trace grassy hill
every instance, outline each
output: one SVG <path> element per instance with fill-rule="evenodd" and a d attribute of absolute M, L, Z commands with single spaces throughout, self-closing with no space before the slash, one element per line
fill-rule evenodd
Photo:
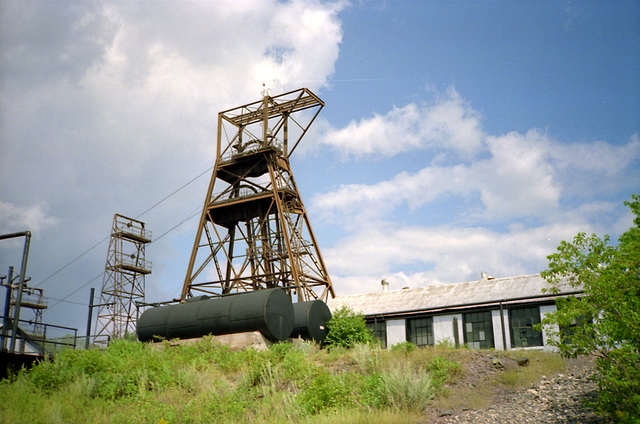
<path fill-rule="evenodd" d="M 60 352 L 52 359 L 0 382 L 0 423 L 247 423 L 359 423 L 370 422 L 403 423 L 421 422 L 436 410 L 466 407 L 474 408 L 486 406 L 493 386 L 501 385 L 510 387 L 529 384 L 544 374 L 548 376 L 564 369 L 564 361 L 555 355 L 538 352 L 509 352 L 510 357 L 526 356 L 530 359 L 527 367 L 511 366 L 513 362 L 496 352 L 440 347 L 414 349 L 407 344 L 390 351 L 362 344 L 350 350 L 335 348 L 327 351 L 309 343 L 295 344 L 281 343 L 262 353 L 251 349 L 233 352 L 208 337 L 195 344 L 171 346 L 167 343 L 154 346 L 125 340 L 114 341 L 106 350 L 71 350 Z"/>

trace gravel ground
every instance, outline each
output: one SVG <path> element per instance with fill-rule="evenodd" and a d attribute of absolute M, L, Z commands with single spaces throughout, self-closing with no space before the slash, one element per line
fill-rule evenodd
<path fill-rule="evenodd" d="M 593 373 L 593 362 L 587 358 L 583 358 L 576 360 L 570 360 L 564 374 L 559 374 L 549 378 L 543 377 L 541 381 L 527 388 L 509 392 L 498 393 L 489 407 L 481 410 L 449 411 L 439 411 L 435 422 L 439 424 L 455 423 L 460 424 L 477 424 L 498 423 L 502 424 L 539 423 L 606 424 L 613 423 L 609 418 L 597 415 L 589 408 L 584 405 L 585 400 L 593 399 L 597 394 L 597 385 L 588 379 Z"/>

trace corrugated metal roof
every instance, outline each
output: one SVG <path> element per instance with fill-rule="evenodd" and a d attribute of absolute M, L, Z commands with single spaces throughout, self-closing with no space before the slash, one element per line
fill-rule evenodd
<path fill-rule="evenodd" d="M 510 299 L 533 298 L 544 296 L 542 289 L 551 287 L 539 274 L 523 276 L 489 279 L 452 284 L 446 284 L 423 287 L 355 295 L 341 296 L 329 300 L 328 305 L 332 311 L 346 305 L 354 311 L 366 315 L 391 314 L 409 311 L 424 310 L 443 308 L 459 305 L 468 305 L 502 301 Z M 575 288 L 566 284 L 561 287 L 561 293 L 576 292 Z"/>

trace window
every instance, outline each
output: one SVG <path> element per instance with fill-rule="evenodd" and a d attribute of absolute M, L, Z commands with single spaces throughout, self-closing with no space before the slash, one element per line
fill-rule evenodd
<path fill-rule="evenodd" d="M 373 321 L 371 322 L 367 322 L 366 325 L 372 332 L 375 338 L 381 342 L 383 348 L 387 348 L 386 331 L 386 321 Z"/>
<path fill-rule="evenodd" d="M 491 313 L 490 311 L 479 312 L 465 313 L 463 317 L 464 321 L 464 340 L 468 347 L 476 349 L 487 349 L 494 348 L 493 329 Z"/>
<path fill-rule="evenodd" d="M 534 329 L 533 326 L 540 323 L 540 312 L 539 307 L 530 307 L 514 308 L 509 310 L 509 321 L 511 341 L 511 348 L 534 346 L 543 346 L 542 333 Z"/>
<path fill-rule="evenodd" d="M 565 320 L 569 319 L 566 316 L 563 323 L 559 325 L 561 339 L 562 343 L 570 344 L 574 344 L 574 336 L 579 340 L 585 337 L 590 338 L 594 337 L 593 320 L 593 316 L 589 314 L 587 315 L 583 315 L 573 316 L 570 322 Z M 561 310 L 565 307 L 565 303 L 569 299 L 557 299 L 556 304 L 557 309 Z M 571 300 L 573 302 L 582 302 L 581 298 Z"/>
<path fill-rule="evenodd" d="M 432 317 L 426 317 L 422 318 L 407 319 L 407 341 L 419 346 L 434 345 L 433 330 L 433 321 Z"/>
<path fill-rule="evenodd" d="M 570 325 L 560 326 L 560 332 L 562 339 L 562 343 L 572 344 L 574 336 L 578 336 L 578 340 L 582 338 L 581 336 L 585 334 L 589 335 L 589 337 L 593 337 L 593 330 L 590 324 L 594 322 L 590 315 L 581 315 L 572 321 Z"/>

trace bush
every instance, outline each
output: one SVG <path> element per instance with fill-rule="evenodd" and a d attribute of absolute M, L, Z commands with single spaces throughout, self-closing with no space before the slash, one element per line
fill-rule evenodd
<path fill-rule="evenodd" d="M 424 409 L 435 394 L 435 390 L 431 374 L 413 369 L 405 364 L 394 368 L 388 372 L 383 374 L 382 377 L 385 385 L 384 394 L 389 405 L 393 405 L 404 410 L 416 410 L 420 411 Z"/>
<path fill-rule="evenodd" d="M 415 344 L 408 341 L 405 341 L 391 346 L 391 351 L 394 352 L 402 352 L 406 354 L 407 354 L 414 351 L 417 347 Z"/>
<path fill-rule="evenodd" d="M 351 385 L 347 383 L 347 379 L 348 375 L 335 375 L 325 371 L 321 371 L 304 389 L 297 397 L 300 406 L 306 413 L 313 414 L 317 414 L 326 410 L 334 410 L 344 406 L 353 406 L 353 395 Z"/>
<path fill-rule="evenodd" d="M 427 368 L 432 373 L 434 380 L 434 384 L 437 386 L 452 382 L 462 371 L 461 365 L 456 362 L 440 356 L 435 356 Z"/>
<path fill-rule="evenodd" d="M 363 315 L 357 314 L 345 306 L 339 309 L 334 313 L 332 318 L 327 323 L 328 333 L 325 339 L 325 344 L 328 346 L 351 348 L 358 344 L 370 344 L 374 342 L 374 337 L 372 332 L 366 327 L 366 323 Z"/>

